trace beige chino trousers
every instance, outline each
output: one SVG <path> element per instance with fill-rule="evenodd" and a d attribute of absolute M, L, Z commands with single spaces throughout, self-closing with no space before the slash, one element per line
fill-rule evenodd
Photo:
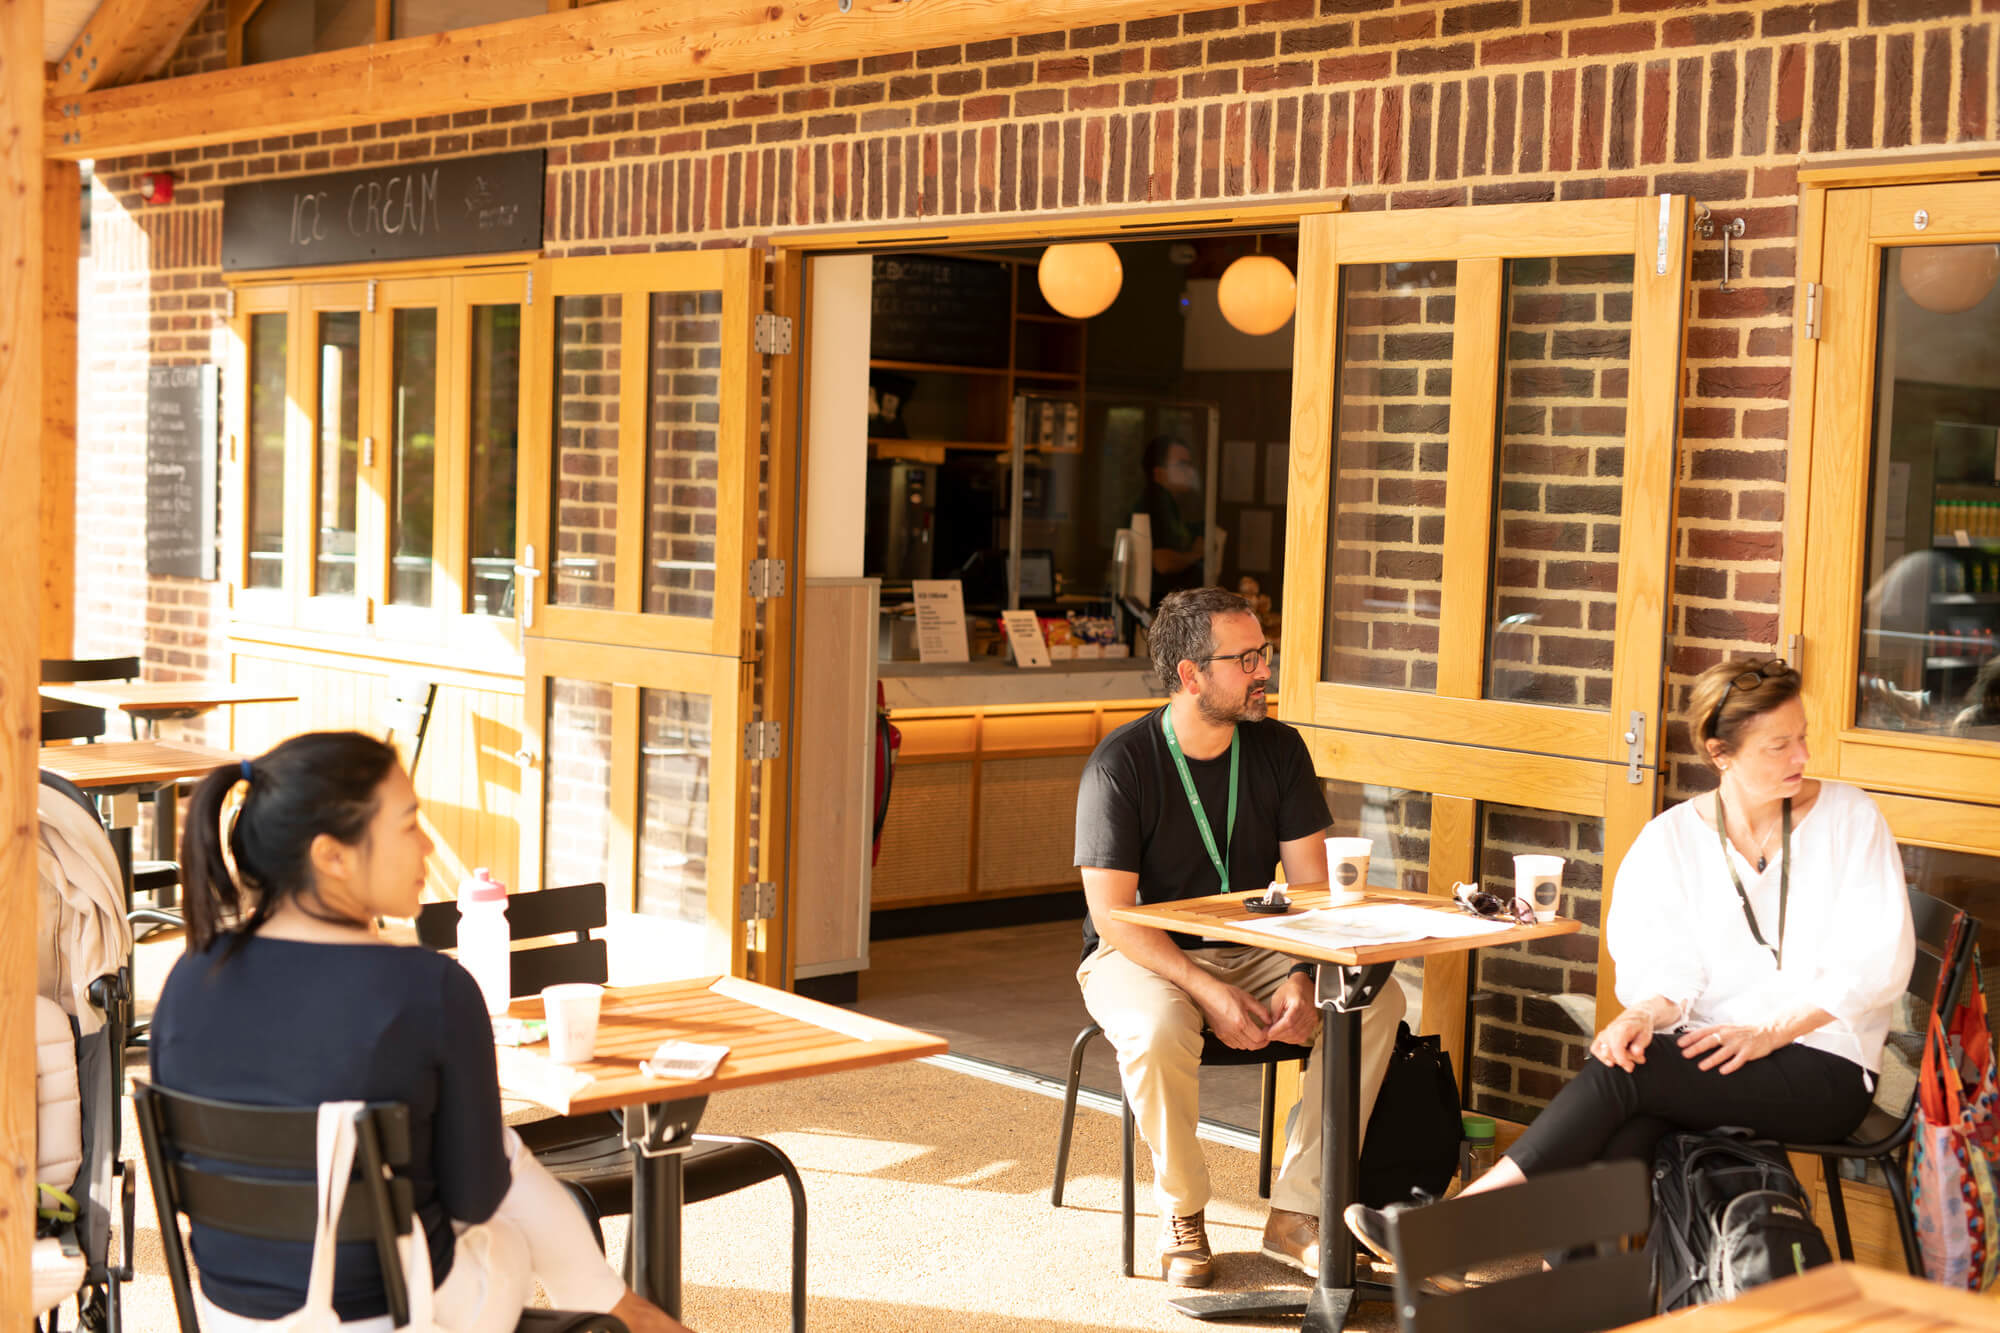
<path fill-rule="evenodd" d="M 1204 1017 L 1191 996 L 1175 984 L 1101 944 L 1077 971 L 1085 1006 L 1116 1051 L 1124 1092 L 1153 1158 L 1155 1198 L 1161 1211 L 1184 1217 L 1205 1208 L 1211 1197 L 1210 1178 L 1198 1139 L 1200 1054 L 1203 1046 Z M 1318 1216 L 1321 1199 L 1321 1148 L 1324 1033 L 1316 1031 L 1302 1097 L 1287 1122 L 1285 1151 L 1271 1197 L 1271 1207 Z M 1187 958 L 1206 972 L 1268 1004 L 1296 960 L 1273 951 L 1240 945 L 1189 949 Z M 1407 1000 L 1394 979 L 1362 1014 L 1360 1121 L 1364 1130 L 1380 1088 Z"/>

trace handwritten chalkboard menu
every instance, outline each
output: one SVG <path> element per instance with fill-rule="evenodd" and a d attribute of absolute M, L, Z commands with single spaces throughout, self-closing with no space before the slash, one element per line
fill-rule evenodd
<path fill-rule="evenodd" d="M 429 258 L 458 255 L 539 250 L 542 243 L 544 152 L 533 151 L 449 159 L 359 171 L 254 182 L 225 188 L 223 202 L 222 268 L 228 271 Z"/>
<path fill-rule="evenodd" d="M 871 356 L 878 360 L 911 361 L 956 365 L 1005 367 L 1009 362 L 1011 278 L 1007 265 L 939 256 L 876 256 L 873 267 Z"/>
<path fill-rule="evenodd" d="M 147 399 L 147 484 L 146 565 L 148 573 L 212 580 L 216 575 L 217 415 L 217 368 L 212 365 L 154 367 L 150 369 Z"/>

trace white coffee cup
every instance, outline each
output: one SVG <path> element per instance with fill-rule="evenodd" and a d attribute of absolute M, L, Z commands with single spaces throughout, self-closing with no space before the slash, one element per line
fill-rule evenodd
<path fill-rule="evenodd" d="M 1355 901 L 1360 899 L 1367 888 L 1369 864 L 1373 843 L 1372 839 L 1363 837 L 1329 837 L 1324 840 L 1327 853 L 1330 887 L 1334 901 Z"/>
<path fill-rule="evenodd" d="M 1547 922 L 1555 919 L 1560 903 L 1562 875 L 1566 858 L 1544 854 L 1524 854 L 1513 857 L 1516 874 L 1516 895 L 1532 904 L 1537 922 Z"/>
<path fill-rule="evenodd" d="M 548 1027 L 547 1034 L 551 1060 L 573 1066 L 593 1059 L 603 986 L 589 983 L 564 983 L 546 987 L 541 991 Z"/>

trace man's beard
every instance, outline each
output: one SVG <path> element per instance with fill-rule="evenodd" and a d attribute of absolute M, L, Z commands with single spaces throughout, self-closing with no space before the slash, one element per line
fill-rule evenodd
<path fill-rule="evenodd" d="M 1215 691 L 1205 691 L 1197 697 L 1197 705 L 1205 720 L 1219 724 L 1232 724 L 1248 721 L 1264 720 L 1268 711 L 1268 698 L 1261 684 L 1246 688 L 1244 694 L 1234 701 L 1226 702 L 1219 700 Z"/>

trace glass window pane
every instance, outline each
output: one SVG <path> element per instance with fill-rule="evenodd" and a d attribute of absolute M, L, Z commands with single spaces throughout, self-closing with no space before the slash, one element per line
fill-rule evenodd
<path fill-rule="evenodd" d="M 1511 260 L 1508 265 L 1496 467 L 1486 698 L 1596 709 L 1608 708 L 1611 692 L 1631 335 L 1633 258 L 1621 255 Z"/>
<path fill-rule="evenodd" d="M 707 697 L 649 688 L 641 691 L 642 733 L 640 788 L 639 908 L 642 913 L 690 923 L 705 923 L 707 911 L 708 760 L 711 752 L 710 701 Z"/>
<path fill-rule="evenodd" d="M 391 556 L 390 603 L 426 606 L 431 602 L 433 583 L 438 358 L 436 309 L 430 308 L 399 308 L 394 312 L 391 384 L 392 403 Z"/>
<path fill-rule="evenodd" d="M 393 0 L 391 34 L 393 38 L 416 36 L 549 13 L 548 0 Z"/>
<path fill-rule="evenodd" d="M 291 58 L 371 43 L 374 39 L 375 0 L 263 0 L 243 25 L 243 58 L 245 64 Z"/>
<path fill-rule="evenodd" d="M 1515 897 L 1515 855 L 1550 854 L 1565 857 L 1559 913 L 1583 921 L 1584 929 L 1576 934 L 1478 950 L 1474 956 L 1470 1109 L 1520 1122 L 1529 1122 L 1582 1064 L 1595 1024 L 1598 943 L 1603 881 L 1603 821 L 1596 818 L 1484 803 L 1480 806 L 1478 864 L 1481 887 Z"/>
<path fill-rule="evenodd" d="M 473 306 L 471 312 L 469 423 L 469 568 L 467 572 L 468 610 L 477 615 L 512 616 L 515 584 L 517 459 L 519 430 L 521 307 L 514 304 Z"/>
<path fill-rule="evenodd" d="M 2000 246 L 1972 245 L 1890 249 L 1884 267 L 1876 365 L 1875 410 L 1856 718 L 1861 727 L 1951 735 L 1986 744 L 2000 743 L 2000 457 L 2000 381 L 1990 349 L 2000 332 Z"/>
<path fill-rule="evenodd" d="M 1455 263 L 1349 265 L 1342 268 L 1342 323 L 1328 559 L 1328 593 L 1321 673 L 1326 681 L 1430 692 L 1436 685 L 1456 269 Z"/>
<path fill-rule="evenodd" d="M 722 297 L 719 291 L 653 293 L 649 357 L 645 612 L 708 619 L 714 614 L 720 397 Z"/>
<path fill-rule="evenodd" d="M 562 296 L 557 303 L 553 549 L 549 601 L 557 606 L 611 609 L 614 603 L 616 545 L 622 296 Z"/>
<path fill-rule="evenodd" d="M 313 593 L 322 596 L 352 596 L 356 593 L 357 517 L 359 450 L 358 428 L 360 312 L 324 312 L 318 317 L 317 360 L 319 378 L 317 410 L 318 466 L 316 507 L 318 529 Z"/>
<path fill-rule="evenodd" d="M 592 882 L 609 882 L 613 813 L 611 809 L 613 690 L 608 683 L 552 678 L 547 682 L 546 769 L 543 883 L 549 887 Z M 611 887 L 611 902 L 619 902 L 619 889 Z"/>
<path fill-rule="evenodd" d="M 1369 837 L 1373 843 L 1369 864 L 1369 886 L 1418 893 L 1429 893 L 1432 802 L 1430 793 L 1323 778 L 1322 785 L 1332 818 L 1330 836 Z M 1423 958 L 1406 959 L 1396 964 L 1395 975 L 1405 988 L 1410 1025 L 1415 1029 L 1421 1016 L 1424 972 Z"/>
<path fill-rule="evenodd" d="M 288 340 L 288 316 L 273 312 L 250 316 L 248 381 L 249 421 L 245 478 L 245 508 L 248 520 L 246 587 L 279 589 L 283 586 Z"/>

